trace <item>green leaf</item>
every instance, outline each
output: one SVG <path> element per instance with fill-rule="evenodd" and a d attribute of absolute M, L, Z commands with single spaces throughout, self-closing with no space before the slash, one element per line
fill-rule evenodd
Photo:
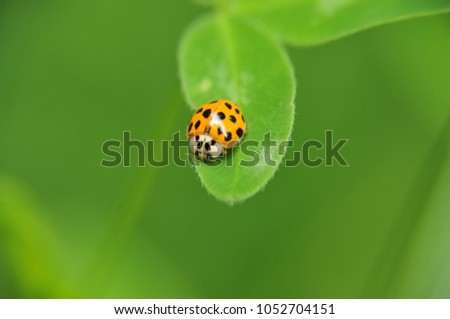
<path fill-rule="evenodd" d="M 292 67 L 284 50 L 275 40 L 241 21 L 226 15 L 213 15 L 200 20 L 187 31 L 182 41 L 179 53 L 180 70 L 182 83 L 189 105 L 193 109 L 210 100 L 228 99 L 240 106 L 246 118 L 248 131 L 244 141 L 257 141 L 259 146 L 250 149 L 256 151 L 260 159 L 257 165 L 243 167 L 241 160 L 251 159 L 242 153 L 241 147 L 235 148 L 232 153 L 227 155 L 232 161 L 231 167 L 223 162 L 215 166 L 202 163 L 196 168 L 204 187 L 218 199 L 232 204 L 247 199 L 263 188 L 275 172 L 284 154 L 275 147 L 271 148 L 271 158 L 275 161 L 275 165 L 269 165 L 262 159 L 267 157 L 261 143 L 266 133 L 271 133 L 272 140 L 280 142 L 288 139 L 293 125 L 294 110 L 295 82 Z"/>
<path fill-rule="evenodd" d="M 399 1 L 393 0 L 224 0 L 203 0 L 202 3 L 209 3 L 239 16 L 248 18 L 270 31 L 288 43 L 296 45 L 316 45 L 336 39 L 376 26 L 414 17 L 450 12 L 450 0 L 403 0 Z"/>

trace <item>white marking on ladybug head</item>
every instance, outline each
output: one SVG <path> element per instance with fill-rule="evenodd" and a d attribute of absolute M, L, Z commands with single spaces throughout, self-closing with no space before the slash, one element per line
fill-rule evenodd
<path fill-rule="evenodd" d="M 224 149 L 220 142 L 217 141 L 207 134 L 201 134 L 190 138 L 189 141 L 189 145 L 191 150 L 197 158 L 206 161 L 210 161 L 224 154 Z"/>

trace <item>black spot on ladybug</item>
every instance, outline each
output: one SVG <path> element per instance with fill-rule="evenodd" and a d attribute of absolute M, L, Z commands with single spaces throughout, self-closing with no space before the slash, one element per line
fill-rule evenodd
<path fill-rule="evenodd" d="M 195 141 L 197 141 L 198 143 L 199 139 L 199 136 L 197 136 L 199 135 L 195 136 Z"/>
<path fill-rule="evenodd" d="M 240 110 L 237 108 L 235 108 L 235 110 L 236 114 L 240 114 Z"/>
<path fill-rule="evenodd" d="M 211 140 L 211 145 L 215 145 L 216 144 L 216 140 L 212 139 L 214 140 Z"/>
<path fill-rule="evenodd" d="M 201 112 L 202 112 L 203 108 L 201 108 L 195 113 L 197 114 Z"/>
<path fill-rule="evenodd" d="M 236 131 L 236 135 L 237 134 L 239 138 L 241 138 L 243 134 L 243 132 L 242 128 L 238 128 Z"/>
<path fill-rule="evenodd" d="M 201 123 L 199 119 L 195 124 L 194 126 L 196 130 L 197 129 L 198 129 Z"/>
<path fill-rule="evenodd" d="M 227 132 L 226 134 L 225 141 L 230 141 L 232 137 L 232 133 L 231 132 Z"/>
<path fill-rule="evenodd" d="M 231 115 L 228 117 L 231 122 L 236 123 L 237 120 L 236 119 L 234 115 Z"/>
<path fill-rule="evenodd" d="M 188 129 L 188 133 L 192 128 L 193 124 L 192 121 L 189 125 Z"/>
<path fill-rule="evenodd" d="M 245 120 L 243 115 L 241 115 L 241 117 L 244 123 L 245 123 Z"/>
<path fill-rule="evenodd" d="M 209 143 L 205 143 L 205 148 L 208 152 L 211 148 Z"/>
<path fill-rule="evenodd" d="M 211 109 L 206 109 L 208 110 L 205 110 L 202 114 L 204 118 L 208 118 L 209 117 L 211 113 Z"/>
<path fill-rule="evenodd" d="M 213 104 L 219 102 L 216 100 L 209 102 L 209 104 Z"/>
<path fill-rule="evenodd" d="M 222 112 L 218 112 L 220 113 L 217 113 L 218 118 L 221 120 L 223 120 L 225 118 L 225 114 Z"/>
<path fill-rule="evenodd" d="M 217 131 L 219 136 L 220 135 L 222 134 L 222 131 L 220 127 L 219 126 Z"/>
<path fill-rule="evenodd" d="M 196 150 L 194 154 L 196 154 L 194 155 L 198 157 L 200 153 L 200 152 Z"/>
<path fill-rule="evenodd" d="M 203 145 L 203 141 L 201 141 L 197 143 L 197 148 L 200 149 L 201 149 Z"/>
<path fill-rule="evenodd" d="M 232 106 L 227 102 L 225 102 L 225 106 L 229 109 L 231 110 L 232 108 Z"/>

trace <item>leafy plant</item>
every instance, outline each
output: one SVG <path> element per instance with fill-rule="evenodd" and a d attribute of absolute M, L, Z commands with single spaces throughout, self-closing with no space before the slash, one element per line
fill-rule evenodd
<path fill-rule="evenodd" d="M 223 98 L 232 100 L 238 104 L 246 114 L 249 131 L 247 140 L 262 141 L 265 133 L 270 132 L 274 140 L 278 142 L 288 139 L 293 126 L 295 87 L 294 72 L 280 41 L 295 45 L 318 45 L 375 26 L 412 17 L 446 12 L 450 11 L 450 3 L 446 0 L 393 1 L 389 0 L 374 1 L 336 0 L 201 0 L 200 3 L 213 7 L 216 12 L 205 17 L 190 26 L 182 39 L 179 54 L 180 75 L 187 101 L 192 109 L 209 100 Z M 218 199 L 232 204 L 247 199 L 263 188 L 274 174 L 283 157 L 283 153 L 273 147 L 272 156 L 276 165 L 269 165 L 262 160 L 256 166 L 250 167 L 239 165 L 240 161 L 245 157 L 239 149 L 233 151 L 232 166 L 228 167 L 223 163 L 217 166 L 202 164 L 197 167 L 197 172 L 205 188 Z M 266 156 L 260 143 L 255 149 L 260 160 Z"/>
<path fill-rule="evenodd" d="M 293 100 L 295 93 L 295 82 L 292 68 L 284 50 L 270 37 L 240 20 L 226 15 L 213 15 L 203 19 L 190 29 L 181 46 L 181 72 L 186 95 L 190 105 L 194 107 L 208 100 L 223 98 L 234 101 L 243 108 L 248 124 L 248 140 L 261 141 L 267 132 L 272 131 L 272 139 L 280 142 L 289 138 L 294 116 Z M 239 164 L 244 155 L 237 150 L 233 155 L 232 166 L 221 165 L 215 166 L 204 164 L 198 167 L 198 173 L 207 189 L 218 199 L 231 203 L 248 198 L 260 189 L 275 172 L 276 166 L 263 165 L 251 166 L 243 166 Z M 278 164 L 283 157 L 274 147 L 272 157 Z M 254 149 L 261 157 L 265 155 L 260 144 Z"/>

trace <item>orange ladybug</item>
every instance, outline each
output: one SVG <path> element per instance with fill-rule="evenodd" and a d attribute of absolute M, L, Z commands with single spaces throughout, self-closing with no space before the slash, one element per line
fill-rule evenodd
<path fill-rule="evenodd" d="M 240 108 L 232 102 L 227 100 L 216 100 L 207 103 L 199 107 L 194 113 L 189 124 L 187 131 L 187 136 L 189 140 L 190 148 L 196 157 L 205 161 L 214 159 L 225 154 L 227 150 L 232 148 L 238 144 L 247 132 L 245 118 Z"/>

